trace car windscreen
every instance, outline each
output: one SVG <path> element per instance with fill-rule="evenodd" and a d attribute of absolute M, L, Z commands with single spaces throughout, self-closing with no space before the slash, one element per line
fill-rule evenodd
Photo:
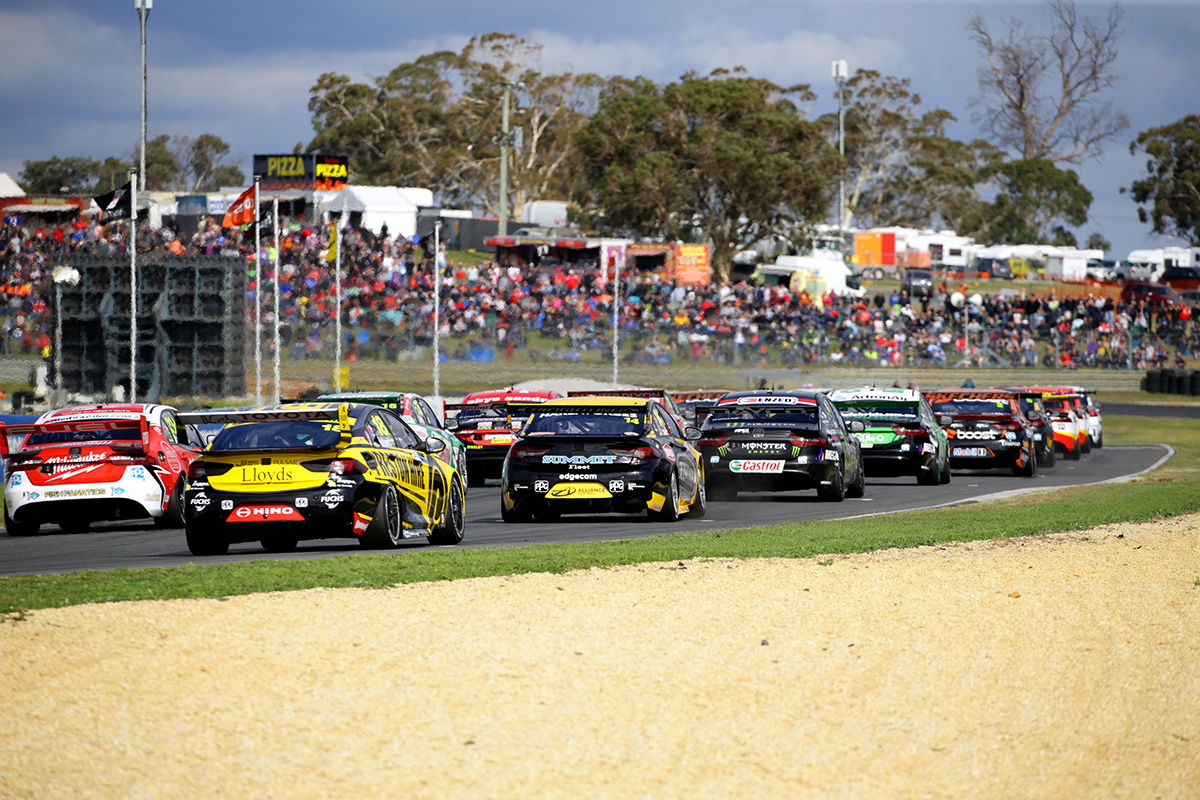
<path fill-rule="evenodd" d="M 1035 398 L 1021 398 L 1020 403 L 1023 410 L 1027 413 L 1043 413 L 1043 407 L 1039 399 Z"/>
<path fill-rule="evenodd" d="M 209 448 L 210 451 L 285 449 L 316 449 L 331 448 L 339 444 L 340 434 L 338 423 L 330 421 L 285 420 L 232 425 L 224 428 L 217 435 Z"/>
<path fill-rule="evenodd" d="M 631 437 L 645 435 L 645 422 L 643 414 L 637 411 L 623 410 L 616 411 L 572 412 L 538 412 L 532 416 L 521 432 L 523 436 L 573 435 L 584 436 L 612 436 Z"/>
<path fill-rule="evenodd" d="M 58 431 L 37 433 L 31 434 L 25 444 L 26 447 L 44 446 L 58 444 L 71 444 L 87 442 L 96 442 L 139 441 L 141 437 L 141 432 L 136 422 L 131 421 L 133 427 L 110 430 L 70 431 Z"/>
<path fill-rule="evenodd" d="M 705 430 L 751 427 L 814 428 L 818 426 L 818 410 L 816 405 L 794 406 L 783 408 L 777 406 L 732 405 L 716 407 L 704 423 Z"/>
<path fill-rule="evenodd" d="M 992 399 L 962 398 L 956 399 L 939 401 L 931 404 L 935 413 L 951 415 L 1011 415 L 1014 411 L 1010 400 L 997 398 Z"/>
<path fill-rule="evenodd" d="M 888 422 L 903 421 L 908 422 L 915 421 L 919 416 L 919 409 L 916 403 L 872 401 L 845 401 L 834 403 L 844 418 L 848 420 L 858 420 L 862 421 L 877 420 Z"/>

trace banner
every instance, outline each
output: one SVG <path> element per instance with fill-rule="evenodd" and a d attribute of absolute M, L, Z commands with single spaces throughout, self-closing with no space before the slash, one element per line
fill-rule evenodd
<path fill-rule="evenodd" d="M 124 185 L 109 192 L 93 198 L 101 212 L 97 221 L 102 224 L 118 219 L 128 219 L 131 215 L 131 201 L 132 181 L 127 181 Z"/>

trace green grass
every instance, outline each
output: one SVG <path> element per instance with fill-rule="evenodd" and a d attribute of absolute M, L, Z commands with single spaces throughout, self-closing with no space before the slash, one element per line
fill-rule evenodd
<path fill-rule="evenodd" d="M 808 557 L 958 541 L 993 539 L 1081 529 L 1124 521 L 1143 521 L 1200 511 L 1200 427 L 1188 420 L 1156 420 L 1152 426 L 1135 417 L 1106 418 L 1105 442 L 1110 445 L 1169 441 L 1179 454 L 1156 472 L 1130 483 L 1041 492 L 1015 499 L 853 520 L 808 522 L 729 530 L 671 534 L 626 541 L 479 549 L 423 551 L 304 560 L 214 564 L 41 576 L 19 576 L 0 579 L 0 611 L 17 619 L 29 610 L 83 603 L 175 598 L 218 598 L 250 593 L 322 587 L 378 588 L 408 583 L 536 572 L 559 573 L 577 569 L 700 558 Z M 913 502 L 919 502 L 919 489 L 913 488 Z"/>

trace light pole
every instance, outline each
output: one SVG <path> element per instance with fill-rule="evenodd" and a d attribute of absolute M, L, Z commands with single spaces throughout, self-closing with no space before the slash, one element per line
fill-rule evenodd
<path fill-rule="evenodd" d="M 440 250 L 440 232 L 441 222 L 439 209 L 439 217 L 435 220 L 433 228 L 434 254 L 433 262 L 434 292 L 433 325 L 433 364 L 432 369 L 433 395 L 436 400 L 440 401 L 440 287 L 444 263 Z"/>
<path fill-rule="evenodd" d="M 837 86 L 838 106 L 838 147 L 840 156 L 844 161 L 844 118 L 843 91 L 844 83 L 848 76 L 848 65 L 846 60 L 833 60 L 831 70 L 832 76 Z M 837 213 L 839 238 L 843 231 L 845 199 L 844 174 L 844 168 L 839 168 L 839 186 L 838 209 Z"/>
<path fill-rule="evenodd" d="M 140 33 L 141 98 L 140 133 L 140 143 L 139 150 L 140 154 L 139 175 L 143 176 L 143 181 L 146 174 L 147 105 L 147 60 L 146 56 L 147 44 L 147 23 L 149 14 L 153 4 L 153 0 L 134 0 L 134 6 L 138 13 Z"/>
<path fill-rule="evenodd" d="M 65 400 L 65 389 L 62 374 L 62 305 L 61 294 L 63 285 L 75 286 L 79 283 L 80 275 L 77 269 L 67 266 L 57 266 L 52 271 L 52 278 L 55 289 L 55 340 L 54 344 L 56 405 L 62 405 Z"/>

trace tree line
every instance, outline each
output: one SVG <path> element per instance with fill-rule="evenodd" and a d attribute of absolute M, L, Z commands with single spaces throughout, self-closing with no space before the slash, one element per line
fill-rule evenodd
<path fill-rule="evenodd" d="M 365 83 L 331 71 L 316 78 L 308 104 L 315 136 L 295 150 L 347 155 L 355 183 L 430 187 L 442 205 L 498 211 L 503 95 L 510 95 L 509 208 L 519 209 L 532 199 L 568 199 L 578 223 L 590 231 L 711 242 L 716 270 L 724 275 L 735 251 L 767 236 L 802 245 L 812 224 L 831 215 L 840 181 L 845 187 L 841 216 L 847 225 L 947 227 L 985 242 L 1077 243 L 1070 229 L 1086 224 L 1092 195 L 1072 169 L 1127 132 L 1130 123 L 1110 105 L 1122 10 L 1115 5 L 1097 19 L 1078 15 L 1074 0 L 1046 0 L 1047 24 L 1037 29 L 1016 21 L 1000 32 L 976 14 L 968 29 L 980 52 L 979 92 L 970 105 L 976 125 L 987 137 L 964 142 L 948 135 L 954 113 L 925 105 L 909 79 L 860 68 L 843 83 L 844 158 L 837 151 L 838 114 L 809 115 L 816 96 L 809 85 L 782 86 L 734 67 L 660 83 L 645 78 L 542 71 L 538 44 L 507 32 L 475 36 L 462 50 L 427 53 Z M 1146 153 L 1148 177 L 1129 188 L 1140 215 L 1158 231 L 1200 240 L 1197 116 L 1138 134 L 1130 149 Z M 148 187 L 199 191 L 246 180 L 228 161 L 229 145 L 207 133 L 195 139 L 158 137 L 147 144 Z M 129 168 L 119 160 L 55 159 L 26 163 L 21 181 L 39 192 L 112 186 Z M 1094 233 L 1088 244 L 1104 244 Z"/>

